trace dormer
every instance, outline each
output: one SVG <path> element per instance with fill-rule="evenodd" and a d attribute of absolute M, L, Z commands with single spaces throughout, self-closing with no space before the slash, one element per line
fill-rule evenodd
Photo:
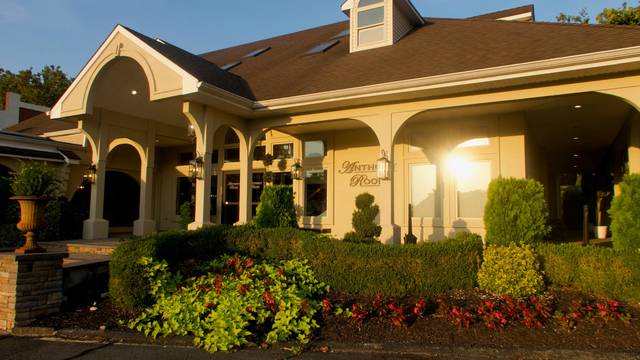
<path fill-rule="evenodd" d="M 418 11 L 413 5 L 410 0 L 347 0 L 342 6 L 342 10 L 350 19 L 350 53 L 354 52 L 387 46 L 392 45 L 398 41 L 415 27 L 420 26 L 424 24 L 424 20 Z"/>

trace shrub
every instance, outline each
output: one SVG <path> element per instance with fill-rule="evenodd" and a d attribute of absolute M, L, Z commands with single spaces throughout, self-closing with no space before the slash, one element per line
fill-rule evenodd
<path fill-rule="evenodd" d="M 194 204 L 191 200 L 182 204 L 181 204 L 179 209 L 180 221 L 180 228 L 184 230 L 188 229 L 188 225 L 194 221 L 194 214 L 193 212 Z"/>
<path fill-rule="evenodd" d="M 611 217 L 611 228 L 613 236 L 613 242 L 614 248 L 623 251 L 627 251 L 640 256 L 640 174 L 626 175 L 624 179 L 620 184 L 621 192 L 614 199 L 609 213 Z"/>
<path fill-rule="evenodd" d="M 379 213 L 379 205 L 374 205 L 375 197 L 368 193 L 362 193 L 356 197 L 356 209 L 353 213 L 352 218 L 352 224 L 354 232 L 345 234 L 344 240 L 348 242 L 354 242 L 371 243 L 376 241 L 376 238 L 380 236 L 382 228 L 374 222 Z"/>
<path fill-rule="evenodd" d="M 61 194 L 61 181 L 57 173 L 56 169 L 43 162 L 21 162 L 18 170 L 12 175 L 11 182 L 11 189 L 14 195 L 21 196 L 40 196 L 56 198 Z"/>
<path fill-rule="evenodd" d="M 542 267 L 547 282 L 555 285 L 575 287 L 584 292 L 596 294 L 627 301 L 634 302 L 640 301 L 640 256 L 619 251 L 610 248 L 591 246 L 584 247 L 577 244 L 539 244 L 535 247 L 540 257 Z"/>
<path fill-rule="evenodd" d="M 517 298 L 521 298 L 540 293 L 544 290 L 544 283 L 543 278 L 540 272 L 540 266 L 535 254 L 531 247 L 527 245 L 521 246 L 510 245 L 505 247 L 501 246 L 489 246 L 484 251 L 484 260 L 478 274 L 478 283 L 481 289 L 497 295 L 508 295 Z"/>
<path fill-rule="evenodd" d="M 255 219 L 255 223 L 258 227 L 265 228 L 297 228 L 297 217 L 294 202 L 293 187 L 285 185 L 269 185 L 264 188 L 258 205 Z"/>
<path fill-rule="evenodd" d="M 548 210 L 544 195 L 544 188 L 539 182 L 529 179 L 498 178 L 492 181 L 489 187 L 485 209 L 484 220 L 486 231 L 486 243 L 492 245 L 507 245 L 512 244 L 521 245 L 539 242 L 549 234 L 551 229 L 547 224 L 548 220 Z"/>
<path fill-rule="evenodd" d="M 249 226 L 232 227 L 214 226 L 199 230 L 157 234 L 146 238 L 131 240 L 120 245 L 112 255 L 110 289 L 113 302 L 123 308 L 132 310 L 148 303 L 148 290 L 143 271 L 136 262 L 140 257 L 151 257 L 157 260 L 165 260 L 172 266 L 186 259 L 211 259 L 223 253 L 238 253 L 256 258 L 275 260 L 306 259 L 318 279 L 327 284 L 336 292 L 357 295 L 374 295 L 379 292 L 386 296 L 407 296 L 439 293 L 453 289 L 469 289 L 475 287 L 482 251 L 482 244 L 478 239 L 448 240 L 408 247 L 346 243 L 329 239 L 319 234 L 287 228 L 262 229 Z"/>
<path fill-rule="evenodd" d="M 4 210 L 0 215 L 0 248 L 16 248 L 24 239 L 24 235 L 17 229 L 16 225 L 19 221 L 20 215 L 19 205 L 15 202 L 12 201 L 7 204 Z"/>
<path fill-rule="evenodd" d="M 150 294 L 154 300 L 154 304 L 128 323 L 130 327 L 151 336 L 164 335 L 193 335 L 195 345 L 211 352 L 228 351 L 248 343 L 248 337 L 257 335 L 253 329 L 260 328 L 266 333 L 264 343 L 273 344 L 295 337 L 302 345 L 309 342 L 312 331 L 319 327 L 314 318 L 321 308 L 320 297 L 327 291 L 326 286 L 316 280 L 311 270 L 304 262 L 297 260 L 287 260 L 272 264 L 266 263 L 256 264 L 251 258 L 224 257 L 210 264 L 209 272 L 205 275 L 185 280 L 179 275 L 170 274 L 167 262 L 154 262 L 149 258 L 143 258 L 139 261 L 145 272 L 146 279 L 151 283 Z"/>

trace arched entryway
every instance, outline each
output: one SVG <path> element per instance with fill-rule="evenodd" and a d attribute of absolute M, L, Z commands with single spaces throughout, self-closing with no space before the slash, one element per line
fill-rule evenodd
<path fill-rule="evenodd" d="M 139 219 L 140 189 L 140 168 L 141 164 L 140 157 L 135 147 L 129 144 L 121 144 L 112 149 L 109 154 L 107 161 L 107 167 L 105 185 L 104 208 L 103 216 L 109 223 L 109 235 L 113 236 L 129 234 L 133 233 L 133 226 L 135 221 Z"/>

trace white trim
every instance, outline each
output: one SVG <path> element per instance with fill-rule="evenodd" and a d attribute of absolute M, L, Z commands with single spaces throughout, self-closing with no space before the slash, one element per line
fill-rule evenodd
<path fill-rule="evenodd" d="M 496 19 L 496 20 L 503 21 L 518 21 L 529 20 L 533 18 L 533 13 L 531 12 L 526 12 L 528 13 L 524 13 L 505 17 Z"/>
<path fill-rule="evenodd" d="M 42 136 L 47 138 L 51 137 L 60 136 L 64 136 L 82 134 L 82 131 L 78 128 L 74 128 L 72 129 L 64 130 L 49 132 L 43 133 Z"/>
<path fill-rule="evenodd" d="M 640 46 L 571 56 L 503 66 L 413 79 L 317 93 L 254 102 L 253 110 L 277 110 L 294 107 L 385 95 L 440 89 L 449 87 L 484 83 L 557 73 L 631 63 L 640 63 Z"/>

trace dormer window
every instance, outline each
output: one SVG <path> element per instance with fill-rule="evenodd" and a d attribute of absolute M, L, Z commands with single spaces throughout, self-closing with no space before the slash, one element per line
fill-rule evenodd
<path fill-rule="evenodd" d="M 357 11 L 358 46 L 366 46 L 370 44 L 374 44 L 385 40 L 385 29 L 384 25 L 385 15 L 385 7 L 384 0 L 360 0 Z"/>

